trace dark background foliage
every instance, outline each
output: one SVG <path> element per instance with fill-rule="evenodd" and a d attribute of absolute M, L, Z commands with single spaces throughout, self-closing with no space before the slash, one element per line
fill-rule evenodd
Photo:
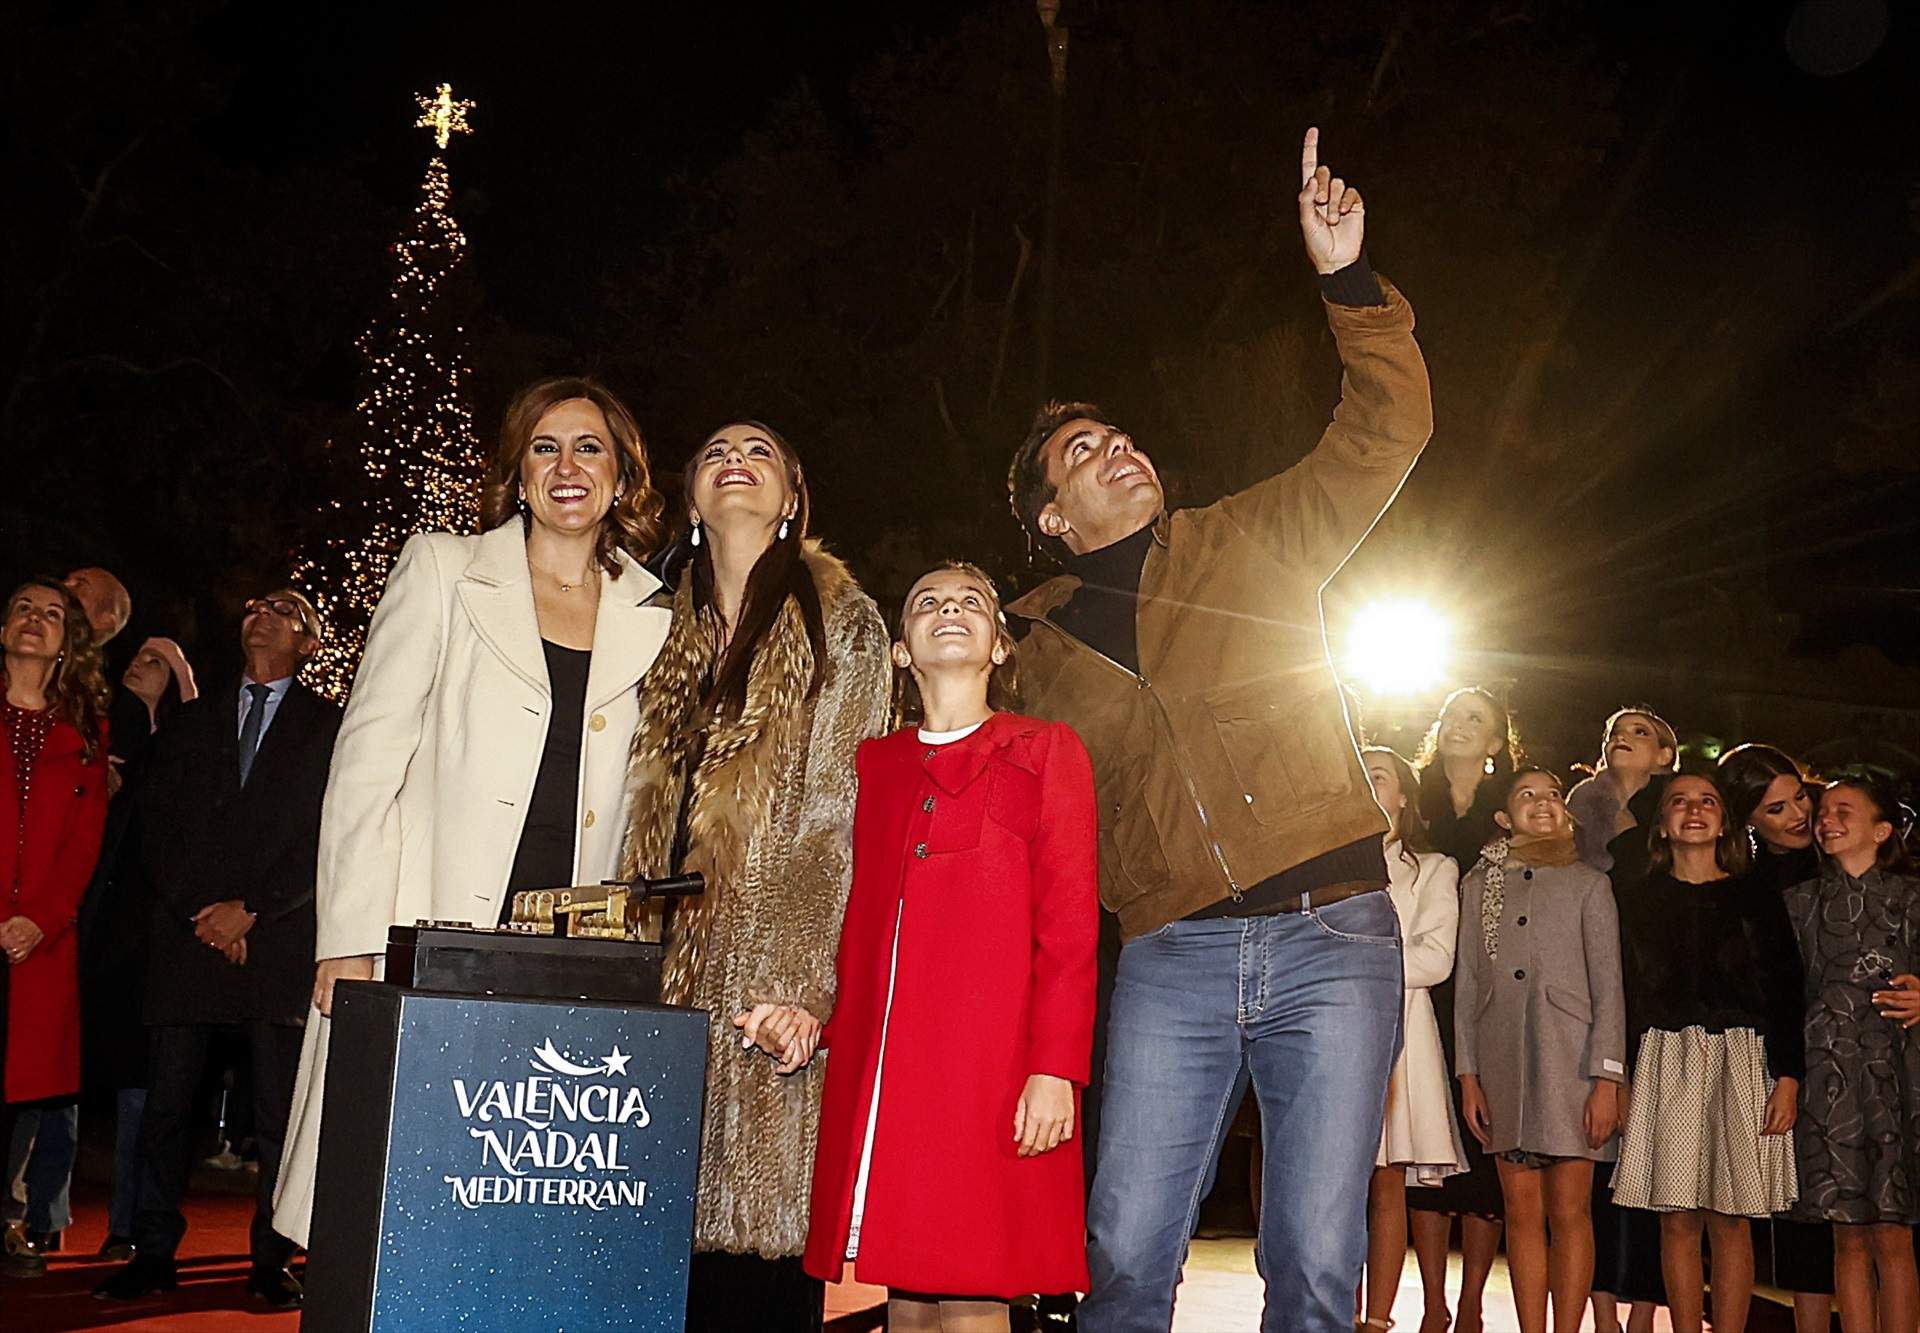
<path fill-rule="evenodd" d="M 1771 696 L 1819 697 L 1835 707 L 1906 706 L 1920 661 L 1913 524 L 1920 413 L 1914 14 L 1865 0 L 1664 5 L 1462 1 L 1067 0 L 1071 44 L 1060 124 L 1057 267 L 1050 306 L 1042 300 L 1052 96 L 1040 24 L 1027 3 L 612 5 L 207 3 L 18 4 L 0 11 L 8 223 L 0 232 L 0 561 L 9 572 L 101 560 L 134 586 L 138 632 L 174 632 L 220 654 L 233 608 L 316 530 L 331 469 L 323 449 L 357 401 L 354 338 L 376 314 L 425 155 L 410 96 L 445 78 L 478 103 L 475 135 L 451 149 L 478 417 L 488 433 L 514 387 L 541 372 L 587 369 L 630 398 L 666 472 L 715 424 L 742 414 L 774 421 L 804 452 L 823 531 L 886 601 L 939 555 L 976 557 L 1016 584 L 1035 578 L 1004 503 L 1004 464 L 1037 400 L 1051 392 L 1103 400 L 1158 460 L 1184 503 L 1202 503 L 1287 465 L 1311 446 L 1337 394 L 1338 369 L 1292 218 L 1300 132 L 1319 123 L 1326 160 L 1367 192 L 1371 257 L 1414 300 L 1435 383 L 1438 433 L 1398 505 L 1328 595 L 1331 620 L 1384 589 L 1433 598 L 1456 615 L 1470 674 L 1510 679 L 1535 732 L 1573 758 L 1616 697 L 1651 694 L 1686 726 L 1737 736 Z"/>

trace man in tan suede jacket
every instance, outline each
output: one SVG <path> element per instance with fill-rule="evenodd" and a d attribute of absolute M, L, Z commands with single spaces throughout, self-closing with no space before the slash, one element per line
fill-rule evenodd
<path fill-rule="evenodd" d="M 1210 1183 L 1226 1127 L 1249 1078 L 1259 1101 L 1265 1146 L 1259 1262 L 1268 1287 L 1263 1330 L 1349 1329 L 1365 1250 L 1365 1206 L 1401 1014 L 1401 956 L 1381 844 L 1388 823 L 1372 796 L 1325 643 L 1320 593 L 1395 497 L 1432 430 L 1430 390 L 1408 303 L 1370 270 L 1362 250 L 1362 197 L 1318 164 L 1317 130 L 1304 141 L 1299 215 L 1344 369 L 1341 399 L 1315 451 L 1288 471 L 1203 509 L 1169 512 L 1151 460 L 1093 405 L 1055 402 L 1041 411 L 1009 474 L 1013 507 L 1030 534 L 1060 557 L 1066 571 L 1008 607 L 1025 623 L 1019 662 L 1027 711 L 1074 725 L 1093 758 L 1099 803 L 1101 892 L 1124 937 L 1111 1004 L 1097 1168 L 1088 1215 L 1092 1288 L 1078 1316 L 1086 1333 L 1166 1329 L 1198 1202 Z"/>

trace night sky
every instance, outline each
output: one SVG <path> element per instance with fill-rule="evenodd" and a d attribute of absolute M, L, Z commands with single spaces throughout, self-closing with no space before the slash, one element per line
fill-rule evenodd
<path fill-rule="evenodd" d="M 1019 584 L 1035 580 L 1003 502 L 1004 461 L 1045 391 L 1106 400 L 1190 502 L 1205 502 L 1298 458 L 1332 406 L 1338 374 L 1290 213 L 1300 130 L 1321 124 L 1325 159 L 1368 193 L 1370 255 L 1413 301 L 1434 376 L 1439 431 L 1401 501 L 1328 595 L 1331 616 L 1384 589 L 1435 599 L 1458 618 L 1468 674 L 1509 678 L 1548 732 L 1592 729 L 1608 700 L 1652 694 L 1688 729 L 1728 730 L 1705 681 L 1774 661 L 1782 689 L 1834 660 L 1869 663 L 1856 694 L 1910 686 L 1920 659 L 1920 566 L 1911 519 L 1920 469 L 1920 169 L 1915 12 L 1871 0 L 1698 4 L 1075 3 L 1065 109 L 1053 373 L 1038 383 L 1035 275 L 1014 286 L 1018 239 L 1042 234 L 1049 92 L 1040 26 L 1027 3 L 600 5 L 10 5 L 4 15 L 8 226 L 0 256 L 0 440 L 13 484 L 0 502 L 0 560 L 11 574 L 99 559 L 123 573 L 139 602 L 134 632 L 175 632 L 217 660 L 237 600 L 282 575 L 329 476 L 322 444 L 350 425 L 360 334 L 385 293 L 384 249 L 406 221 L 426 155 L 411 96 L 444 80 L 478 103 L 474 134 L 451 149 L 456 214 L 469 237 L 474 404 L 485 441 L 514 388 L 539 374 L 578 367 L 602 375 L 634 405 L 664 472 L 729 415 L 764 416 L 797 443 L 813 477 L 818 526 L 886 601 L 933 556 L 968 554 Z"/>

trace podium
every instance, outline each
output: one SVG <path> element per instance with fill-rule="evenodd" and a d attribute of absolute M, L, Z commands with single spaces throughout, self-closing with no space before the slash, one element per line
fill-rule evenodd
<path fill-rule="evenodd" d="M 677 1333 L 683 1328 L 705 1077 L 708 1015 L 635 998 L 587 999 L 597 969 L 607 977 L 643 978 L 648 994 L 657 994 L 659 946 L 604 939 L 569 940 L 510 932 L 422 925 L 392 930 L 386 982 L 340 983 L 335 994 L 302 1328 L 305 1333 L 427 1333 L 440 1330 L 624 1330 Z M 500 993 L 501 981 L 568 990 L 560 996 Z"/>

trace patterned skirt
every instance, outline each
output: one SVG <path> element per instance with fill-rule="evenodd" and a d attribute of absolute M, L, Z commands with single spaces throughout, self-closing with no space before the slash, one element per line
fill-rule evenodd
<path fill-rule="evenodd" d="M 1703 1209 L 1732 1216 L 1763 1217 L 1790 1208 L 1797 1195 L 1792 1135 L 1762 1136 L 1766 1102 L 1774 1084 L 1767 1072 L 1763 1039 L 1749 1028 L 1711 1034 L 1696 1026 L 1677 1032 L 1651 1029 L 1643 1038 L 1636 1063 L 1628 1121 L 1613 1181 L 1613 1200 L 1619 1206 L 1664 1211 Z"/>

